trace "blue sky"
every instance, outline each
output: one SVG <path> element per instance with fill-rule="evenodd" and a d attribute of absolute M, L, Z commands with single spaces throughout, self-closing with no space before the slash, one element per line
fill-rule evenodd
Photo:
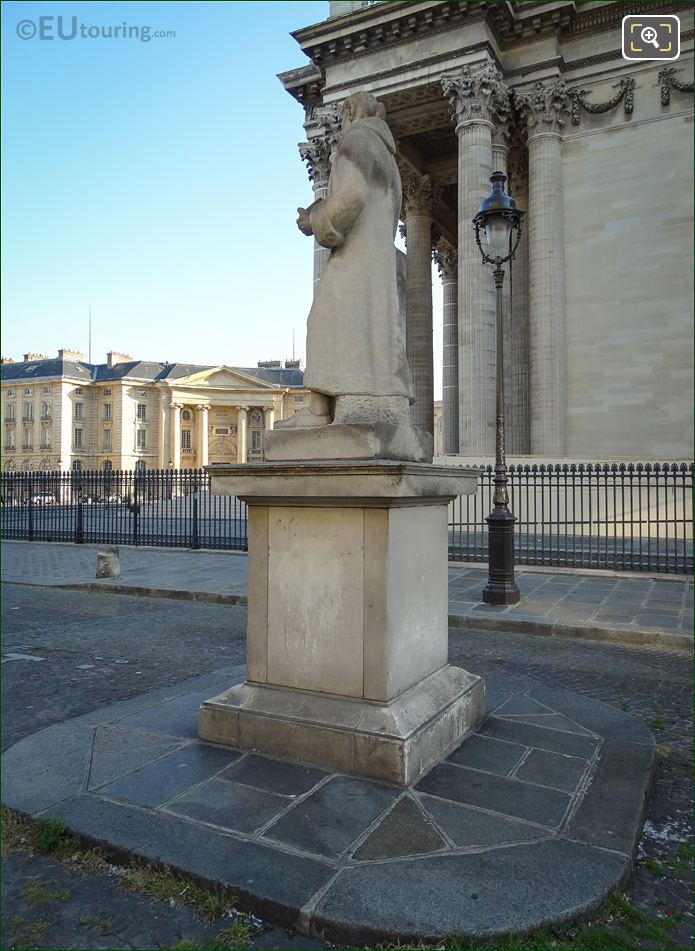
<path fill-rule="evenodd" d="M 312 243 L 295 229 L 296 207 L 311 201 L 310 183 L 295 146 L 303 137 L 303 110 L 283 89 L 275 74 L 308 63 L 289 32 L 327 17 L 327 1 L 238 2 L 13 2 L 3 4 L 3 353 L 16 359 L 29 349 L 51 355 L 63 346 L 87 351 L 89 305 L 93 313 L 92 355 L 99 362 L 110 348 L 148 359 L 255 365 L 257 360 L 290 357 L 295 330 L 297 356 L 303 355 L 306 317 L 311 301 Z M 80 29 L 124 24 L 176 32 L 175 38 L 125 39 L 82 38 Z M 43 26 L 55 39 L 20 38 L 17 24 L 27 19 L 39 29 L 39 17 L 54 17 Z M 79 33 L 72 41 L 57 38 L 58 18 L 67 34 L 76 15 Z"/>

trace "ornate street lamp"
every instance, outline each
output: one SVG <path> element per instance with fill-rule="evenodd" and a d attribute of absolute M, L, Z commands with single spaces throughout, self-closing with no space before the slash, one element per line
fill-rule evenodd
<path fill-rule="evenodd" d="M 486 518 L 489 529 L 489 580 L 483 591 L 483 602 L 490 604 L 515 604 L 520 600 L 520 594 L 514 578 L 514 517 L 508 507 L 507 471 L 505 452 L 504 403 L 503 298 L 504 263 L 512 261 L 520 240 L 523 212 L 517 208 L 515 202 L 504 190 L 506 175 L 495 171 L 490 178 L 491 190 L 473 220 L 476 242 L 482 256 L 483 263 L 493 265 L 492 273 L 496 290 L 496 436 L 493 510 Z"/>

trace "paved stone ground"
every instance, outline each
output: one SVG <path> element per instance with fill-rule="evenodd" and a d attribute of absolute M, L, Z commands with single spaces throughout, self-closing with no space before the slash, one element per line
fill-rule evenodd
<path fill-rule="evenodd" d="M 519 631 L 561 637 L 577 637 L 669 646 L 691 649 L 693 630 L 693 578 L 682 576 L 645 577 L 597 572 L 581 574 L 519 568 L 517 577 L 523 600 L 513 607 L 486 606 L 479 600 L 487 575 L 485 567 L 449 567 L 449 612 L 451 624 L 478 630 Z M 3 576 L 5 581 L 46 585 L 89 585 L 126 591 L 137 587 L 140 592 L 230 602 L 245 599 L 247 555 L 238 553 L 120 547 L 122 574 L 118 580 L 95 581 L 96 546 L 34 542 L 4 542 L 2 549 Z"/>
<path fill-rule="evenodd" d="M 243 662 L 245 611 L 240 607 L 185 603 L 7 585 L 3 600 L 4 651 L 44 660 L 16 659 L 4 663 L 5 746 L 45 726 L 159 686 L 176 683 L 196 672 L 213 671 Z M 661 753 L 656 785 L 640 847 L 643 859 L 664 873 L 658 878 L 643 862 L 628 887 L 628 895 L 649 914 L 681 916 L 675 944 L 681 948 L 692 946 L 691 878 L 681 871 L 671 871 L 663 858 L 692 836 L 692 775 L 691 674 L 689 658 L 674 651 L 575 641 L 558 641 L 522 635 L 452 629 L 450 643 L 451 660 L 487 677 L 514 677 L 521 686 L 550 685 L 615 704 L 638 717 L 655 732 Z M 162 912 L 155 906 L 134 897 L 128 912 L 139 931 L 139 944 L 108 942 L 109 947 L 170 947 L 169 939 L 160 940 L 153 916 Z M 70 903 L 77 918 L 108 917 L 103 901 L 90 898 L 91 879 L 74 885 Z M 42 947 L 85 947 L 60 941 L 66 911 L 63 905 L 49 908 L 49 931 Z M 5 897 L 11 900 L 15 860 L 6 867 Z M 287 943 L 263 944 L 267 947 L 308 947 L 306 938 L 289 938 Z M 31 858 L 24 867 L 25 874 L 51 878 Z M 55 877 L 64 873 L 55 865 Z"/>

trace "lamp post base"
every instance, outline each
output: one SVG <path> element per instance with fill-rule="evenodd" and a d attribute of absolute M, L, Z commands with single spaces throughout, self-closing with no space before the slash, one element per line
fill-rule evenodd
<path fill-rule="evenodd" d="M 520 599 L 520 593 L 514 578 L 514 554 L 513 547 L 515 518 L 506 508 L 494 509 L 486 519 L 489 531 L 489 573 L 488 582 L 482 593 L 483 603 L 499 605 L 510 605 L 518 603 Z"/>

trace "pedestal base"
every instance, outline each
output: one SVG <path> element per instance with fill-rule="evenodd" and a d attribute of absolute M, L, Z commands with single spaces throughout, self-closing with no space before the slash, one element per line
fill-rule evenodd
<path fill-rule="evenodd" d="M 271 754 L 346 772 L 375 778 L 402 785 L 410 785 L 461 743 L 481 722 L 486 707 L 483 679 L 448 664 L 385 705 L 245 682 L 202 704 L 199 721 L 200 740 Z"/>
<path fill-rule="evenodd" d="M 277 755 L 405 785 L 414 781 L 476 728 L 483 714 L 484 687 L 480 678 L 448 665 L 447 558 L 447 505 L 454 496 L 476 490 L 476 472 L 422 464 L 362 460 L 358 462 L 277 462 L 212 469 L 212 493 L 231 492 L 249 504 L 247 683 L 206 702 L 200 710 L 200 739 Z"/>

